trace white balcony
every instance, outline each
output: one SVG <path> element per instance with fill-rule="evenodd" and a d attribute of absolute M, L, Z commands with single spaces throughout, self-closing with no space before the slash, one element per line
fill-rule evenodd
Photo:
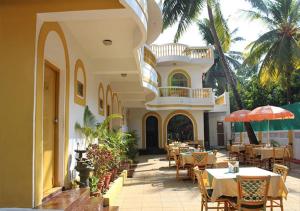
<path fill-rule="evenodd" d="M 146 88 L 147 93 L 148 93 L 146 98 L 147 101 L 152 100 L 158 95 L 158 76 L 156 70 L 155 71 L 156 65 L 156 58 L 155 56 L 147 46 L 145 46 L 143 50 L 143 61 L 141 66 L 142 72 L 142 79 L 143 87 Z"/>
<path fill-rule="evenodd" d="M 211 88 L 205 88 L 195 89 L 184 87 L 159 87 L 159 96 L 152 101 L 146 104 L 147 109 L 152 110 L 162 110 L 175 109 L 198 110 L 212 110 L 215 103 L 214 95 Z"/>
<path fill-rule="evenodd" d="M 185 63 L 202 64 L 213 65 L 214 60 L 213 51 L 212 47 L 190 47 L 186 45 L 182 44 L 174 43 L 170 43 L 172 44 L 156 45 L 151 45 L 151 49 L 154 54 L 155 54 L 157 59 L 157 63 L 161 63 L 180 62 Z"/>

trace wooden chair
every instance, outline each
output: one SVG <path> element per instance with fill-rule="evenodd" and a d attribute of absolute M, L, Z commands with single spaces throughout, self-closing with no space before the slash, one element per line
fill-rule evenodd
<path fill-rule="evenodd" d="M 169 162 L 169 168 L 171 165 L 171 161 L 176 159 L 174 157 L 174 152 L 173 154 L 172 150 L 169 145 L 166 144 L 165 146 L 167 153 L 167 158 Z"/>
<path fill-rule="evenodd" d="M 208 153 L 206 152 L 194 152 L 192 153 L 193 161 L 193 167 L 197 167 L 201 170 L 205 170 L 207 166 L 208 158 Z M 195 182 L 196 176 L 192 170 L 192 176 L 191 174 L 193 182 L 194 184 Z"/>
<path fill-rule="evenodd" d="M 240 154 L 241 153 L 232 150 L 232 144 L 230 147 L 229 156 L 230 161 L 231 159 L 235 159 L 239 160 Z"/>
<path fill-rule="evenodd" d="M 269 187 L 270 180 L 270 176 L 242 176 L 238 175 L 237 178 L 238 193 L 237 202 L 232 202 L 231 200 L 230 205 L 234 207 L 233 208 L 241 211 L 244 210 L 266 210 L 267 195 Z"/>
<path fill-rule="evenodd" d="M 273 166 L 275 164 L 280 164 L 285 165 L 285 163 L 286 157 L 289 153 L 288 149 L 285 147 L 274 147 L 273 150 L 272 162 Z"/>
<path fill-rule="evenodd" d="M 278 174 L 281 175 L 283 182 L 287 181 L 286 180 L 287 174 L 288 176 L 288 171 L 289 171 L 288 167 L 284 166 L 285 165 L 274 164 L 273 168 L 273 172 Z M 270 205 L 266 207 L 270 207 L 272 211 L 274 207 L 280 207 L 281 211 L 283 211 L 283 200 L 282 196 L 277 196 L 279 197 L 267 197 L 268 201 L 270 201 Z"/>
<path fill-rule="evenodd" d="M 220 208 L 225 210 L 228 206 L 228 200 L 227 198 L 219 197 L 215 202 L 219 203 L 218 204 L 217 206 L 209 206 L 209 203 L 212 203 L 211 197 L 213 192 L 213 189 L 209 188 L 208 185 L 208 181 L 204 179 L 203 172 L 203 170 L 201 170 L 197 167 L 194 167 L 193 170 L 197 178 L 199 190 L 201 195 L 201 211 L 203 211 L 204 208 L 206 211 L 209 209 L 219 210 Z M 220 204 L 223 204 L 223 206 L 220 206 Z"/>
<path fill-rule="evenodd" d="M 176 168 L 176 180 L 179 180 L 179 171 L 182 170 L 187 170 L 187 176 L 191 176 L 191 169 L 192 165 L 190 164 L 188 164 L 182 165 L 180 159 L 180 155 L 178 156 L 175 155 L 174 158 L 175 158 Z"/>
<path fill-rule="evenodd" d="M 260 167 L 261 165 L 261 159 L 256 156 L 256 154 L 255 154 L 253 149 L 256 147 L 252 145 L 245 145 L 245 158 L 246 164 L 251 165 L 249 166 L 253 166 Z"/>
<path fill-rule="evenodd" d="M 220 162 L 216 162 L 214 165 L 214 168 L 228 168 L 228 161 L 224 161 Z"/>

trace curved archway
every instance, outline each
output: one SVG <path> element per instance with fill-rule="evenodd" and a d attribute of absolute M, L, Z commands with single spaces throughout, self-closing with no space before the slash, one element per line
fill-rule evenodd
<path fill-rule="evenodd" d="M 105 103 L 104 99 L 105 101 L 104 96 L 104 88 L 102 83 L 100 83 L 98 89 L 98 113 L 103 116 L 104 116 L 104 109 Z"/>
<path fill-rule="evenodd" d="M 168 79 L 168 86 L 185 87 L 191 87 L 191 79 L 188 73 L 184 70 L 177 69 L 179 70 L 174 70 L 169 74 Z"/>
<path fill-rule="evenodd" d="M 156 127 L 153 131 L 149 131 L 148 129 L 148 132 L 155 133 L 157 132 L 157 135 L 155 135 L 157 138 L 158 143 L 157 148 L 163 148 L 162 141 L 162 133 L 161 129 L 162 119 L 160 115 L 158 113 L 154 112 L 148 112 L 143 116 L 142 125 L 142 149 L 147 149 L 147 121 L 148 119 L 148 123 L 151 123 L 151 122 L 149 122 L 149 118 L 152 118 L 152 124 L 153 122 L 154 124 L 155 118 L 157 121 L 157 130 Z M 156 129 L 157 131 L 155 131 Z M 148 138 L 149 140 L 149 137 Z"/>
<path fill-rule="evenodd" d="M 106 109 L 105 107 L 106 113 L 106 117 L 110 115 L 112 112 L 112 91 L 110 85 L 107 86 L 106 95 Z"/>
<path fill-rule="evenodd" d="M 113 93 L 112 98 L 112 114 L 119 114 L 119 99 L 117 93 Z M 121 125 L 121 123 L 120 119 L 113 119 L 112 122 L 112 126 L 114 129 L 118 129 Z"/>
<path fill-rule="evenodd" d="M 70 65 L 69 56 L 66 39 L 64 35 L 63 31 L 60 25 L 56 22 L 44 22 L 40 29 L 38 40 L 37 49 L 37 57 L 36 78 L 36 82 L 35 87 L 36 91 L 35 114 L 34 156 L 34 205 L 36 206 L 41 203 L 43 196 L 43 155 L 43 93 L 44 73 L 45 51 L 46 41 L 49 33 L 54 32 L 58 35 L 62 44 L 64 50 L 65 68 L 65 116 L 64 114 L 65 121 L 64 128 L 65 132 L 64 143 L 64 159 L 63 163 L 64 175 L 66 179 L 68 172 L 68 156 L 69 134 L 69 109 L 70 77 Z"/>
<path fill-rule="evenodd" d="M 86 104 L 86 89 L 87 85 L 86 74 L 85 70 L 84 65 L 81 59 L 78 59 L 76 62 L 75 66 L 74 77 L 74 102 L 79 105 L 85 106 Z M 80 74 L 81 73 L 83 74 Z"/>
<path fill-rule="evenodd" d="M 164 144 L 165 146 L 168 142 L 168 126 L 171 119 L 176 116 L 180 116 L 179 115 L 189 119 L 192 124 L 192 127 L 190 127 L 190 130 L 194 131 L 192 132 L 193 136 L 193 140 L 197 140 L 198 138 L 198 132 L 196 119 L 193 116 L 193 115 L 186 111 L 182 111 L 184 110 L 180 111 L 175 111 L 169 114 L 165 120 L 164 122 L 164 126 L 163 130 L 164 134 Z"/>
<path fill-rule="evenodd" d="M 169 121 L 167 127 L 167 136 L 168 140 L 184 141 L 193 140 L 194 140 L 194 136 L 193 125 L 192 121 L 186 116 L 182 114 L 180 114 L 173 116 Z"/>

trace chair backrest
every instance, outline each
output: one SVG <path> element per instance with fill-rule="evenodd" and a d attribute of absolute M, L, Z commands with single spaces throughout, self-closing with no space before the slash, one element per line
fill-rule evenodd
<path fill-rule="evenodd" d="M 182 153 L 189 152 L 189 147 L 187 146 L 182 146 L 180 147 L 179 148 L 179 153 Z"/>
<path fill-rule="evenodd" d="M 285 147 L 273 147 L 273 158 L 276 159 L 284 159 L 285 153 Z"/>
<path fill-rule="evenodd" d="M 193 163 L 195 167 L 196 166 L 204 168 L 206 167 L 208 160 L 208 153 L 206 152 L 193 152 L 192 155 L 193 159 Z"/>
<path fill-rule="evenodd" d="M 228 168 L 228 162 L 224 161 L 220 162 L 216 162 L 215 165 L 216 168 Z"/>
<path fill-rule="evenodd" d="M 214 157 L 215 156 L 217 156 L 218 150 L 213 150 Z"/>
<path fill-rule="evenodd" d="M 238 174 L 237 178 L 238 190 L 238 208 L 240 208 L 244 205 L 255 206 L 262 206 L 265 210 L 267 198 L 268 189 L 269 189 L 270 176 L 239 176 Z"/>
<path fill-rule="evenodd" d="M 193 169 L 196 176 L 197 177 L 198 185 L 202 198 L 203 198 L 206 202 L 209 197 L 206 187 L 206 183 L 203 176 L 203 170 L 201 170 L 197 167 L 194 167 Z"/>
<path fill-rule="evenodd" d="M 286 178 L 288 174 L 288 169 L 289 171 L 288 167 L 284 166 L 285 165 L 274 164 L 273 168 L 273 172 L 278 174 L 281 175 L 284 182 L 286 181 Z"/>

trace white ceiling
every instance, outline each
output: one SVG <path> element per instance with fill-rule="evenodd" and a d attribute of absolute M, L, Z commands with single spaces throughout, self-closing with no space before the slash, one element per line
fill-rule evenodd
<path fill-rule="evenodd" d="M 65 26 L 69 29 L 71 33 L 77 41 L 87 54 L 89 58 L 93 59 L 98 58 L 132 58 L 133 42 L 133 36 L 134 30 L 136 26 L 132 20 L 128 18 L 123 18 L 121 19 L 104 19 L 94 20 L 74 21 L 70 21 L 64 22 Z M 101 42 L 106 39 L 112 40 L 112 46 L 106 46 Z"/>

